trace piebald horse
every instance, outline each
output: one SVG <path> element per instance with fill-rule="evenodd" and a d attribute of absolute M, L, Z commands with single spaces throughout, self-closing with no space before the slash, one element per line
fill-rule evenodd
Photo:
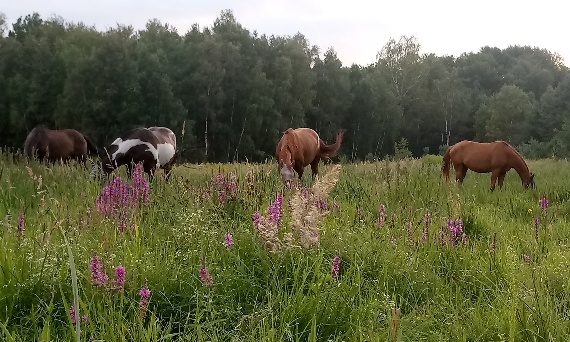
<path fill-rule="evenodd" d="M 468 169 L 478 173 L 486 173 L 491 172 L 491 185 L 490 190 L 493 191 L 497 180 L 500 188 L 502 187 L 506 173 L 512 168 L 517 172 L 525 189 L 534 186 L 534 174 L 530 172 L 528 167 L 522 156 L 511 145 L 504 141 L 498 141 L 487 143 L 482 143 L 465 140 L 451 146 L 446 151 L 443 160 L 442 173 L 447 182 L 449 178 L 450 163 L 454 166 L 457 182 L 462 183 L 467 173 Z"/>
<path fill-rule="evenodd" d="M 88 153 L 92 155 L 97 155 L 97 147 L 93 144 L 91 140 L 76 130 L 72 129 L 52 130 L 42 125 L 36 127 L 28 134 L 24 144 L 24 152 L 29 158 L 37 157 L 41 162 L 45 159 L 54 162 L 61 160 L 66 161 L 73 160 L 84 161 Z"/>
<path fill-rule="evenodd" d="M 127 166 L 128 175 L 132 175 L 132 167 L 136 164 L 141 163 L 144 170 L 151 178 L 158 167 L 163 168 L 168 179 L 174 162 L 177 156 L 176 149 L 176 138 L 174 133 L 169 129 L 165 127 L 152 127 L 148 128 L 137 128 L 118 138 L 103 152 L 101 158 L 102 169 L 107 175 L 115 169 L 123 165 Z"/>
<path fill-rule="evenodd" d="M 318 173 L 318 165 L 321 158 L 333 158 L 337 153 L 343 138 L 343 133 L 340 129 L 336 134 L 336 140 L 334 144 L 330 145 L 326 145 L 316 132 L 309 128 L 298 128 L 296 129 L 288 128 L 284 133 L 276 148 L 276 154 L 278 162 L 278 166 L 281 179 L 285 182 L 291 181 L 293 177 L 293 170 L 297 172 L 300 180 L 304 171 L 304 167 L 311 165 L 313 179 Z"/>

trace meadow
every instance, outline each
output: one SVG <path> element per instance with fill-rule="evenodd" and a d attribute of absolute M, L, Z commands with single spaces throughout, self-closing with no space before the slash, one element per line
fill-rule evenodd
<path fill-rule="evenodd" d="M 570 162 L 562 160 L 529 160 L 529 167 L 535 174 L 536 188 L 524 190 L 515 171 L 508 172 L 503 189 L 489 192 L 490 175 L 469 172 L 463 186 L 442 182 L 439 157 L 357 164 L 322 164 L 320 178 L 314 184 L 306 174 L 301 185 L 288 188 L 280 182 L 275 164 L 188 164 L 176 166 L 168 183 L 160 174 L 150 183 L 138 176 L 128 180 L 122 170 L 107 188 L 89 177 L 88 171 L 77 165 L 47 165 L 15 159 L 11 154 L 0 154 L 0 341 L 507 341 L 568 341 L 570 334 L 570 231 L 567 218 L 570 213 Z"/>

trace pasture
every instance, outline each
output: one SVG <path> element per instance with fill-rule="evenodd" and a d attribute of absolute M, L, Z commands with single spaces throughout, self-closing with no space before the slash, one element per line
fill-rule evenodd
<path fill-rule="evenodd" d="M 341 169 L 331 164 L 320 166 L 321 182 L 314 186 L 315 199 L 311 194 L 308 174 L 299 190 L 283 188 L 276 163 L 184 165 L 175 167 L 168 183 L 160 173 L 147 189 L 143 178 L 126 179 L 124 170 L 119 171 L 115 190 L 102 190 L 102 185 L 89 179 L 89 168 L 16 161 L 9 154 L 0 155 L 0 341 L 74 341 L 78 321 L 81 341 L 528 341 L 566 341 L 570 333 L 570 231 L 567 218 L 570 213 L 570 162 L 553 160 L 528 161 L 529 167 L 536 175 L 534 189 L 524 190 L 515 171 L 508 172 L 503 189 L 489 192 L 490 174 L 468 173 L 462 186 L 443 183 L 440 158 L 341 165 Z"/>

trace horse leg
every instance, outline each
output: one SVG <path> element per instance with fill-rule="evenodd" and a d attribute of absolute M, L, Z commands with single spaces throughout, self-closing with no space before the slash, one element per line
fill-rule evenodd
<path fill-rule="evenodd" d="M 498 170 L 494 170 L 492 171 L 491 180 L 491 185 L 490 189 L 492 193 L 493 192 L 495 188 L 496 181 L 499 175 L 499 171 Z"/>
<path fill-rule="evenodd" d="M 498 184 L 501 189 L 502 189 L 503 184 L 505 176 L 506 176 L 506 172 L 501 172 L 500 174 L 499 172 L 498 179 Z"/>
<path fill-rule="evenodd" d="M 302 176 L 304 171 L 304 167 L 299 164 L 297 164 L 293 166 L 294 170 L 298 173 L 299 177 L 299 182 L 302 178 Z"/>
<path fill-rule="evenodd" d="M 468 170 L 468 169 L 464 164 L 463 166 L 461 176 L 461 181 L 462 183 L 465 178 Z"/>
<path fill-rule="evenodd" d="M 315 178 L 318 174 L 318 170 L 319 158 L 317 158 L 309 165 L 311 165 L 312 175 L 313 181 Z"/>
<path fill-rule="evenodd" d="M 460 184 L 462 183 L 464 177 L 463 166 L 462 164 L 454 164 L 454 166 L 456 177 L 456 182 Z"/>

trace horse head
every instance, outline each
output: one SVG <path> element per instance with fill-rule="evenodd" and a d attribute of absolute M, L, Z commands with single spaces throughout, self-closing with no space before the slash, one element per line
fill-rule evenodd
<path fill-rule="evenodd" d="M 292 180 L 293 179 L 294 171 L 293 166 L 294 168 L 295 162 L 291 157 L 291 153 L 287 148 L 287 150 L 284 154 L 279 156 L 280 157 L 279 164 L 279 168 L 280 174 L 282 181 L 287 182 Z"/>
<path fill-rule="evenodd" d="M 534 178 L 534 173 L 530 173 L 530 176 L 527 182 L 524 182 L 523 180 L 523 185 L 525 189 L 529 188 L 529 187 L 533 188 L 535 187 Z"/>

